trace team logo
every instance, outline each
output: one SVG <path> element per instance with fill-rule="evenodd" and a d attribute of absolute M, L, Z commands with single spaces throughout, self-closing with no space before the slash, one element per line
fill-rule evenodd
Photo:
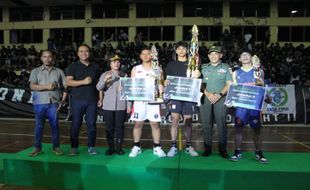
<path fill-rule="evenodd" d="M 280 88 L 272 88 L 268 93 L 269 95 L 272 99 L 271 105 L 274 106 L 284 106 L 288 101 L 288 95 L 286 91 L 284 90 L 286 89 Z"/>
<path fill-rule="evenodd" d="M 216 71 L 219 73 L 224 73 L 228 72 L 224 69 L 220 69 Z"/>

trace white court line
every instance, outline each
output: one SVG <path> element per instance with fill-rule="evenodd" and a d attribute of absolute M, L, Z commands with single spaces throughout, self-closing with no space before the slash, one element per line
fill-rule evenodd
<path fill-rule="evenodd" d="M 280 133 L 282 132 L 278 132 L 274 130 L 273 132 L 277 135 L 278 135 L 286 139 L 287 140 L 291 141 L 293 144 L 297 144 L 307 148 L 308 149 L 310 149 L 310 147 L 307 142 L 298 141 L 295 139 L 283 134 Z"/>

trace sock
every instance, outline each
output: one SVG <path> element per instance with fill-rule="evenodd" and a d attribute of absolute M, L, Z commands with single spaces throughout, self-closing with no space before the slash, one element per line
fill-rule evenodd
<path fill-rule="evenodd" d="M 186 142 L 186 148 L 189 148 L 191 146 L 191 142 Z"/>
<path fill-rule="evenodd" d="M 173 142 L 171 145 L 171 147 L 175 147 L 176 148 L 177 147 L 176 142 Z"/>
<path fill-rule="evenodd" d="M 154 143 L 153 146 L 154 148 L 159 147 L 160 147 L 160 144 L 158 143 Z"/>
<path fill-rule="evenodd" d="M 136 142 L 135 141 L 134 146 L 136 146 L 140 147 L 140 142 Z"/>

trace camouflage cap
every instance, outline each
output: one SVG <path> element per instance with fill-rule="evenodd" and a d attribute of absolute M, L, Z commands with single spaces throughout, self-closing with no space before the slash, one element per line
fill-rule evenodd
<path fill-rule="evenodd" d="M 217 46 L 211 46 L 209 49 L 208 54 L 212 52 L 222 53 L 221 47 Z"/>

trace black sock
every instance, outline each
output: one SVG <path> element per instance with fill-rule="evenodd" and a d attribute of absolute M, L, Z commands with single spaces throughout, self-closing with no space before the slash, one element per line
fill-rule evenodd
<path fill-rule="evenodd" d="M 160 147 L 160 144 L 158 143 L 154 143 L 153 146 L 154 148 L 159 147 Z"/>
<path fill-rule="evenodd" d="M 140 147 L 140 142 L 136 142 L 135 141 L 134 146 L 136 146 Z"/>
<path fill-rule="evenodd" d="M 171 145 L 171 147 L 175 147 L 176 148 L 177 147 L 176 142 L 173 142 Z"/>
<path fill-rule="evenodd" d="M 192 147 L 191 146 L 191 142 L 186 142 L 186 148 Z"/>

